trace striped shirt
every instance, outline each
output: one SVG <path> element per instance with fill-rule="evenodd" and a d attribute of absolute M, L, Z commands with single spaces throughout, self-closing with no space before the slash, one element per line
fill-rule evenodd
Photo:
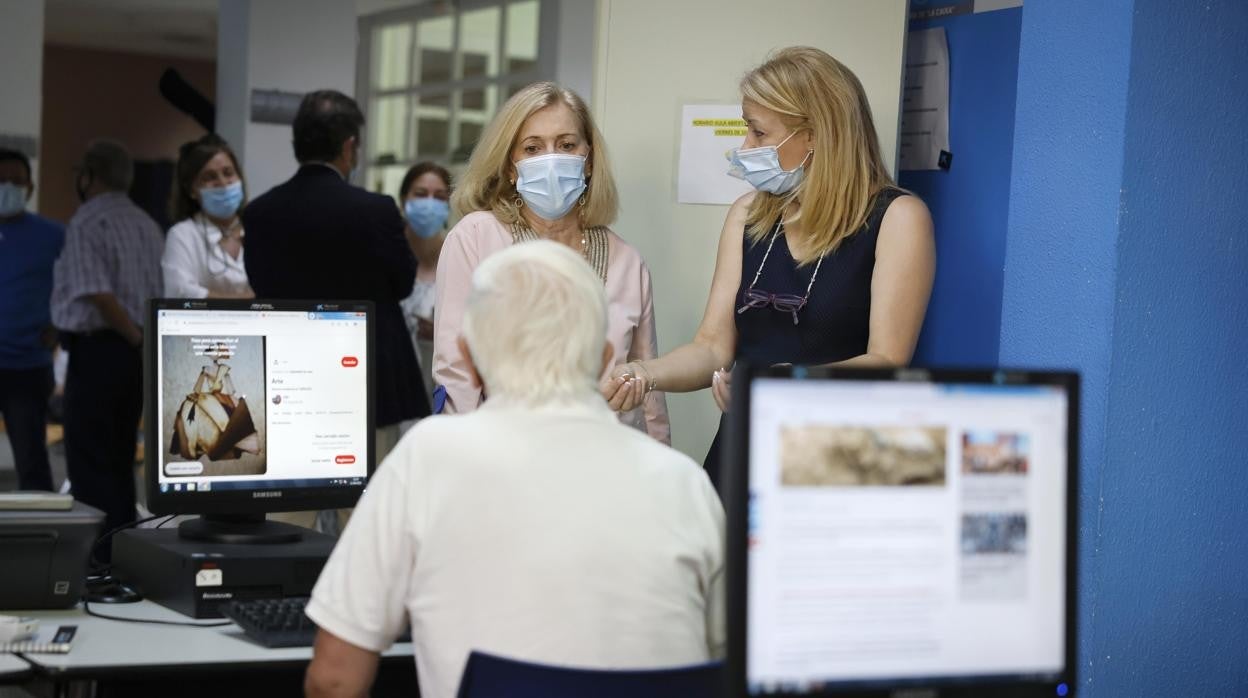
<path fill-rule="evenodd" d="M 162 290 L 161 261 L 163 250 L 163 237 L 156 222 L 120 191 L 96 195 L 78 208 L 67 227 L 64 249 L 55 266 L 51 307 L 53 324 L 62 331 L 87 332 L 106 328 L 108 324 L 86 296 L 112 292 L 136 326 L 144 324 L 146 302 L 151 298 L 160 297 Z"/>

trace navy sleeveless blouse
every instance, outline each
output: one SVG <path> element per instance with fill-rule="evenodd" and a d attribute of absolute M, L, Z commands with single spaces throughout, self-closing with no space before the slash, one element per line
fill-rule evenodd
<path fill-rule="evenodd" d="M 798 323 L 794 325 L 792 314 L 767 306 L 748 309 L 735 315 L 737 334 L 737 357 L 753 364 L 769 365 L 783 363 L 815 365 L 840 361 L 866 353 L 868 343 L 872 277 L 875 263 L 875 251 L 881 223 L 889 204 L 907 192 L 889 186 L 877 194 L 863 227 L 843 241 L 833 253 L 826 255 L 819 266 L 806 306 L 798 312 Z M 745 304 L 745 294 L 758 272 L 755 291 L 804 297 L 816 268 L 816 262 L 799 268 L 790 251 L 781 226 L 769 256 L 767 250 L 772 233 L 756 242 L 743 235 L 743 257 L 740 286 L 734 301 L 734 313 Z M 705 463 L 713 483 L 719 486 L 719 448 L 725 422 L 721 424 Z"/>
<path fill-rule="evenodd" d="M 888 188 L 877 195 L 863 228 L 843 241 L 837 249 L 821 261 L 806 305 L 798 314 L 798 324 L 794 325 L 792 315 L 768 306 L 748 309 L 735 315 L 737 334 L 737 357 L 755 364 L 822 364 L 844 360 L 867 352 L 872 278 L 880 223 L 889 205 L 904 191 Z M 797 268 L 780 225 L 780 233 L 764 263 L 770 235 L 756 242 L 744 237 L 742 276 L 734 306 L 737 310 L 744 305 L 744 296 L 761 264 L 762 269 L 753 288 L 769 293 L 805 296 L 817 263 Z"/>

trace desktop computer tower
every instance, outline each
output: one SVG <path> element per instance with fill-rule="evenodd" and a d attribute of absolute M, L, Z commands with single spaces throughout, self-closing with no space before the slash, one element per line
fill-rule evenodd
<path fill-rule="evenodd" d="M 149 599 L 192 618 L 221 618 L 220 606 L 231 601 L 264 598 L 279 598 L 309 595 L 335 543 L 335 538 L 309 530 L 297 542 L 276 544 L 229 544 L 200 542 L 181 538 L 176 530 L 132 529 L 115 534 L 113 554 L 113 575 Z"/>

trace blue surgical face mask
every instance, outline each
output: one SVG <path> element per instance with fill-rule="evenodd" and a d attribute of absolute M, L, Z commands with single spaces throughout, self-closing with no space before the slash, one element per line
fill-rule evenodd
<path fill-rule="evenodd" d="M 11 183 L 0 183 L 0 217 L 6 218 L 15 216 L 24 211 L 26 203 L 27 192 L 25 188 Z"/>
<path fill-rule="evenodd" d="M 569 212 L 586 189 L 584 174 L 586 156 L 562 154 L 547 154 L 526 159 L 515 163 L 518 174 L 516 189 L 526 205 L 537 215 L 546 220 L 559 220 Z"/>
<path fill-rule="evenodd" d="M 430 238 L 437 234 L 444 226 L 449 216 L 449 202 L 432 197 L 410 198 L 404 205 L 405 216 L 413 231 L 421 238 Z"/>
<path fill-rule="evenodd" d="M 205 213 L 214 218 L 224 220 L 232 218 L 238 210 L 243 200 L 243 187 L 241 181 L 236 181 L 223 187 L 215 188 L 204 188 L 200 190 L 201 206 Z"/>
<path fill-rule="evenodd" d="M 804 176 L 804 166 L 814 150 L 809 151 L 804 159 L 795 169 L 787 171 L 781 167 L 777 149 L 795 135 L 795 130 L 777 146 L 766 146 L 748 149 L 734 148 L 726 155 L 731 164 L 729 174 L 744 180 L 751 184 L 757 190 L 773 194 L 784 194 L 793 190 L 800 184 Z"/>

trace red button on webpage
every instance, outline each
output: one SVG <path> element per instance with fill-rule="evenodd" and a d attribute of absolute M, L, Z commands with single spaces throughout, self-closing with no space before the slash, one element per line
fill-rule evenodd
<path fill-rule="evenodd" d="M 335 458 L 335 464 L 353 464 L 356 460 L 355 455 L 337 455 Z"/>
<path fill-rule="evenodd" d="M 341 361 L 342 366 L 347 367 L 353 367 L 357 366 L 359 362 L 357 358 L 353 356 L 344 356 Z"/>

